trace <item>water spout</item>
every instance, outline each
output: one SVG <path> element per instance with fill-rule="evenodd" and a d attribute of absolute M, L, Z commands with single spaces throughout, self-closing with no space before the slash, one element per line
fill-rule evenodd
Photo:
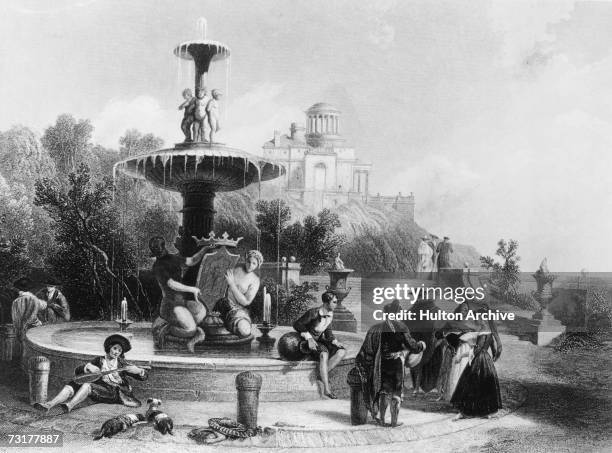
<path fill-rule="evenodd" d="M 207 26 L 207 22 L 206 18 L 202 17 L 200 17 L 197 21 L 197 27 L 199 35 L 202 40 L 205 40 L 206 38 Z"/>

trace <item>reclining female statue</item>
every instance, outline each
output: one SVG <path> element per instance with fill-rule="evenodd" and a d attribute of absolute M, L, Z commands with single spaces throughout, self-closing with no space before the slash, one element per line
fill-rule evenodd
<path fill-rule="evenodd" d="M 248 337 L 251 333 L 251 320 L 246 308 L 251 304 L 260 287 L 260 278 L 253 272 L 263 264 L 263 256 L 259 251 L 255 250 L 247 251 L 246 258 L 246 262 L 228 270 L 224 276 L 228 285 L 226 296 L 218 300 L 213 310 L 219 312 L 226 329 L 233 334 L 243 338 Z"/>

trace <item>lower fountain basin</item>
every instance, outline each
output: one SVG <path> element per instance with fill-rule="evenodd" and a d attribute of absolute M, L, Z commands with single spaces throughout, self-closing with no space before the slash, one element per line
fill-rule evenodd
<path fill-rule="evenodd" d="M 188 352 L 154 348 L 150 323 L 135 323 L 130 328 L 132 350 L 125 355 L 128 361 L 137 365 L 148 365 L 152 367 L 147 381 L 130 380 L 139 399 L 151 397 L 195 401 L 236 401 L 235 377 L 241 372 L 250 370 L 262 375 L 261 401 L 310 401 L 322 398 L 317 380 L 318 362 L 309 360 L 290 362 L 281 360 L 275 347 L 271 348 L 257 342 L 235 348 L 203 347 L 196 349 L 195 355 Z M 50 394 L 54 393 L 73 378 L 76 367 L 104 353 L 103 342 L 108 335 L 119 332 L 115 322 L 72 322 L 38 327 L 29 330 L 24 347 L 25 363 L 29 357 L 43 355 L 51 361 L 49 381 Z M 334 391 L 341 397 L 348 397 L 349 389 L 346 380 L 347 373 L 354 365 L 354 359 L 361 345 L 362 337 L 356 334 L 341 332 L 336 335 L 347 351 L 345 358 L 330 374 L 330 382 Z M 277 327 L 270 332 L 271 337 L 279 338 L 285 333 L 294 330 L 289 327 Z M 255 332 L 256 337 L 260 336 L 260 332 Z"/>

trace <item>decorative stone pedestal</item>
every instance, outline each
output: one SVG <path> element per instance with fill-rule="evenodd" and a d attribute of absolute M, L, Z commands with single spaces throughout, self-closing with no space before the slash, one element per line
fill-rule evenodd
<path fill-rule="evenodd" d="M 331 326 L 332 330 L 351 332 L 357 332 L 357 322 L 353 313 L 342 305 L 342 301 L 346 298 L 352 288 L 347 286 L 347 282 L 348 276 L 354 271 L 351 269 L 332 269 L 328 271 L 330 278 L 330 285 L 325 286 L 327 290 L 335 294 L 338 300 L 337 306 L 335 307 L 333 321 Z"/>
<path fill-rule="evenodd" d="M 552 340 L 564 333 L 566 329 L 559 321 L 554 318 L 547 308 L 553 297 L 552 286 L 556 276 L 549 272 L 546 257 L 542 262 L 539 268 L 533 275 L 537 285 L 537 290 L 535 296 L 541 306 L 541 310 L 533 316 L 532 323 L 534 330 L 532 334 L 532 342 L 537 345 L 542 346 L 550 344 Z"/>
<path fill-rule="evenodd" d="M 332 324 L 332 330 L 351 332 L 357 332 L 357 321 L 353 313 L 345 307 L 340 304 L 334 309 L 334 318 Z"/>
<path fill-rule="evenodd" d="M 347 375 L 347 382 L 350 388 L 351 412 L 351 425 L 363 425 L 367 423 L 368 412 L 365 401 L 361 379 L 357 368 L 352 368 Z"/>
<path fill-rule="evenodd" d="M 29 357 L 29 390 L 30 404 L 34 405 L 36 403 L 44 403 L 47 401 L 48 393 L 48 384 L 50 369 L 50 361 L 44 356 Z"/>
<path fill-rule="evenodd" d="M 259 401 L 259 396 L 262 385 L 262 375 L 250 371 L 246 371 L 236 375 L 237 403 L 237 421 L 250 429 L 257 429 L 257 424 Z"/>
<path fill-rule="evenodd" d="M 562 325 L 562 323 L 554 318 L 554 316 L 546 309 L 543 310 L 535 314 L 531 322 L 534 330 L 531 335 L 531 339 L 533 343 L 539 346 L 545 346 L 551 343 L 556 338 L 566 332 L 566 327 Z"/>

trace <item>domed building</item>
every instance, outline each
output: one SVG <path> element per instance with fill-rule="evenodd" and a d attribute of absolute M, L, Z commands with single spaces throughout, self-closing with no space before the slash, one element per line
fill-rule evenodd
<path fill-rule="evenodd" d="M 414 197 L 401 195 L 388 197 L 379 195 L 373 196 L 369 195 L 369 175 L 373 164 L 362 162 L 356 158 L 355 149 L 347 144 L 345 139 L 341 136 L 340 110 L 327 103 L 321 102 L 313 105 L 306 112 L 306 128 L 296 123 L 291 123 L 289 134 L 282 134 L 278 131 L 274 131 L 274 138 L 263 145 L 263 157 L 277 160 L 286 167 L 284 186 L 287 195 L 318 211 L 323 208 L 331 208 L 346 203 L 352 199 L 381 207 L 387 206 L 405 213 L 410 218 L 414 218 Z"/>

